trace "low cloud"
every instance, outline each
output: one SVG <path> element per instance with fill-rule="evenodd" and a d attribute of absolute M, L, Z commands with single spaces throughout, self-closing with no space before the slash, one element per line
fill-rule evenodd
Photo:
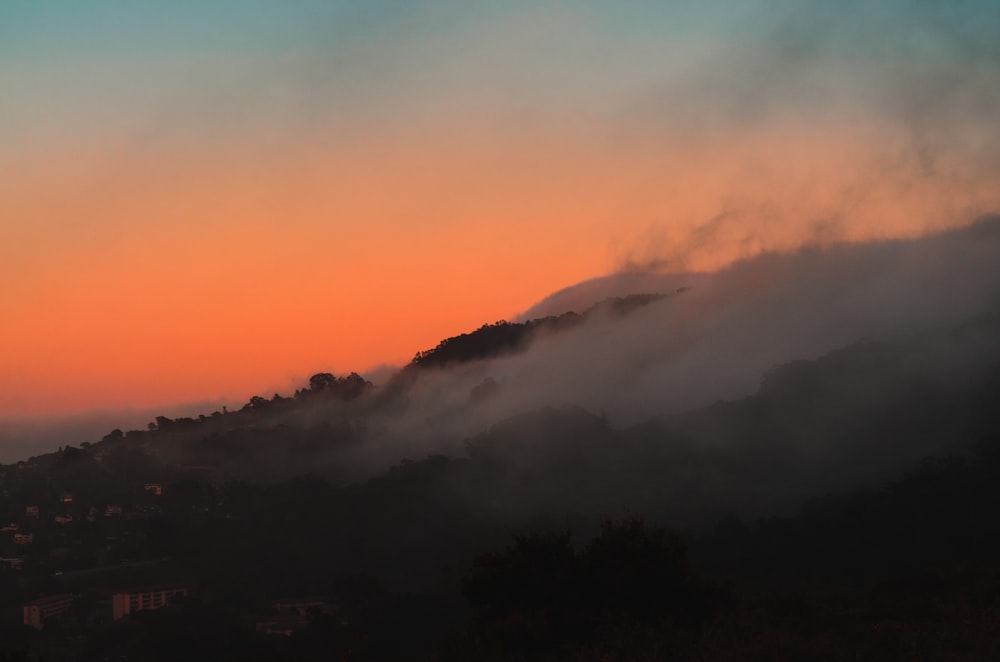
<path fill-rule="evenodd" d="M 1000 369 L 1000 350 L 995 331 L 1000 302 L 1000 218 L 993 217 L 964 228 L 917 239 L 838 244 L 763 255 L 699 276 L 628 273 L 588 282 L 549 298 L 533 310 L 559 313 L 561 305 L 576 307 L 635 286 L 689 285 L 624 315 L 599 310 L 571 328 L 542 330 L 529 344 L 483 359 L 406 370 L 353 398 L 313 396 L 251 409 L 242 417 L 180 422 L 149 448 L 171 463 L 204 465 L 219 461 L 222 476 L 277 479 L 309 471 L 322 471 L 341 483 L 365 481 L 404 459 L 438 454 L 471 459 L 467 470 L 448 473 L 455 496 L 506 516 L 638 508 L 680 523 L 702 524 L 729 510 L 746 516 L 777 512 L 818 491 L 868 484 L 906 468 L 924 454 L 966 452 L 978 433 L 983 389 Z M 73 443 L 101 418 L 75 421 Z M 200 456 L 195 460 L 183 457 L 183 447 Z M 49 429 L 47 443 L 60 431 Z"/>
<path fill-rule="evenodd" d="M 916 240 L 899 240 L 804 249 L 788 254 L 767 254 L 700 277 L 691 289 L 647 306 L 623 318 L 595 318 L 578 329 L 541 336 L 525 350 L 510 356 L 420 372 L 401 402 L 386 411 L 367 411 L 365 420 L 371 443 L 359 448 L 357 462 L 374 472 L 400 456 L 419 457 L 429 453 L 461 454 L 463 442 L 507 418 L 547 407 L 577 406 L 603 417 L 619 430 L 656 417 L 704 407 L 721 400 L 737 400 L 757 392 L 763 376 L 775 366 L 799 359 L 812 359 L 861 340 L 878 341 L 953 328 L 978 315 L 1000 310 L 1000 219 L 987 219 L 970 227 Z M 575 291 L 558 293 L 532 310 L 556 314 L 559 302 L 572 309 L 625 287 L 686 282 L 678 276 L 624 274 L 583 284 Z M 489 396 L 478 400 L 471 394 L 485 382 Z"/>

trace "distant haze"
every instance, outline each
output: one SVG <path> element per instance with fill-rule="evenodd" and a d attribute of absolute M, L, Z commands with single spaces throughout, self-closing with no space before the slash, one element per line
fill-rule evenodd
<path fill-rule="evenodd" d="M 158 416 L 188 416 L 222 410 L 223 406 L 233 406 L 238 403 L 193 402 L 177 405 L 163 406 L 151 409 L 99 410 L 57 415 L 12 416 L 0 417 L 0 463 L 9 463 L 27 459 L 33 456 L 51 452 L 63 446 L 78 446 L 83 443 L 94 443 L 113 430 L 143 429 Z"/>

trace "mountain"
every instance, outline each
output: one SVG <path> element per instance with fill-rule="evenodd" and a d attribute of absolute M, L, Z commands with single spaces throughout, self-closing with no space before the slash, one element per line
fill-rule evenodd
<path fill-rule="evenodd" d="M 533 318 L 520 322 L 499 321 L 493 324 L 487 324 L 472 332 L 448 338 L 440 342 L 435 348 L 417 353 L 408 368 L 444 367 L 450 364 L 463 363 L 495 357 L 525 349 L 533 340 L 546 333 L 556 333 L 574 328 L 598 317 L 620 318 L 638 309 L 676 294 L 680 294 L 689 289 L 681 287 L 666 293 L 661 292 L 637 294 L 605 298 L 589 306 L 580 313 L 569 311 L 560 314 Z"/>
<path fill-rule="evenodd" d="M 700 274 L 693 287 L 606 299 L 583 310 L 518 322 L 500 322 L 449 338 L 421 353 L 384 386 L 377 388 L 354 373 L 342 377 L 320 372 L 291 396 L 253 397 L 242 409 L 190 417 L 158 417 L 147 429 L 109 435 L 101 442 L 88 444 L 91 453 L 142 452 L 165 467 L 197 466 L 221 479 L 280 479 L 315 470 L 340 483 L 363 481 L 405 457 L 439 453 L 460 458 L 484 432 L 537 411 L 567 411 L 566 406 L 599 417 L 616 435 L 660 437 L 661 453 L 738 455 L 767 442 L 790 463 L 794 459 L 839 462 L 836 476 L 866 477 L 836 454 L 859 448 L 857 440 L 930 408 L 917 402 L 922 393 L 960 422 L 953 394 L 968 392 L 995 355 L 990 318 L 1000 291 L 1000 221 L 988 218 L 971 227 L 918 240 L 813 249 L 787 255 L 764 255 L 713 274 Z M 868 480 L 935 449 L 932 442 L 868 446 Z M 586 283 L 573 291 L 592 293 L 619 286 L 688 283 L 688 276 L 630 275 Z M 945 430 L 931 420 L 911 424 L 914 440 L 945 435 Z M 895 412 L 871 413 L 896 401 Z M 530 429 L 509 436 L 533 439 Z"/>
<path fill-rule="evenodd" d="M 214 641 L 222 631 L 250 651 L 368 650 L 362 657 L 391 659 L 440 646 L 449 631 L 465 627 L 452 657 L 467 660 L 476 640 L 506 654 L 535 637 L 564 652 L 574 646 L 690 646 L 702 658 L 713 642 L 739 652 L 756 629 L 793 639 L 804 657 L 815 653 L 806 636 L 787 623 L 781 596 L 759 599 L 700 577 L 699 572 L 760 592 L 807 591 L 814 619 L 878 652 L 880 641 L 853 621 L 872 618 L 865 595 L 875 585 L 930 573 L 957 578 L 919 599 L 937 623 L 971 622 L 937 607 L 944 586 L 963 609 L 976 603 L 975 582 L 989 575 L 1000 541 L 987 506 L 1000 502 L 996 471 L 1000 430 L 1000 221 L 988 220 L 969 228 L 918 240 L 841 246 L 759 257 L 668 291 L 612 298 L 578 312 L 488 325 L 441 341 L 379 387 L 354 374 L 317 373 L 294 394 L 253 397 L 239 409 L 179 417 L 156 416 L 145 429 L 122 431 L 0 468 L 0 519 L 10 531 L 0 542 L 0 606 L 11 610 L 40 595 L 75 594 L 80 620 L 65 630 L 66 651 L 83 641 L 105 657 L 119 645 L 137 655 L 191 628 Z M 559 572 L 561 590 L 575 591 L 599 577 L 610 602 L 628 605 L 612 587 L 646 580 L 623 569 L 661 567 L 648 559 L 665 559 L 673 574 L 653 579 L 692 588 L 668 611 L 606 613 L 585 596 L 547 601 L 530 592 L 539 567 Z M 163 557 L 196 595 L 188 604 L 120 625 L 98 622 L 99 605 L 140 560 L 154 583 Z M 309 628 L 279 641 L 255 634 L 244 624 L 268 618 L 278 597 L 319 594 L 338 607 L 310 615 Z M 901 624 L 920 629 L 900 596 L 888 589 L 878 594 Z M 49 647 L 63 640 L 54 628 L 36 636 Z M 698 612 L 692 623 L 651 621 Z M 567 529 L 592 542 L 576 551 Z M 832 586 L 847 592 L 836 601 L 819 592 Z M 988 627 L 969 637 L 992 646 Z M 946 639 L 933 639 L 926 650 L 949 650 Z M 471 620 L 460 587 L 470 588 Z M 961 564 L 985 565 L 957 576 Z M 3 642 L 28 635 L 1 631 Z M 713 641 L 711 627 L 730 633 Z"/>

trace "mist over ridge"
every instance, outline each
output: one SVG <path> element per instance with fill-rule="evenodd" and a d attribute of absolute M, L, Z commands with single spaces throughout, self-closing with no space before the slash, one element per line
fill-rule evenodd
<path fill-rule="evenodd" d="M 861 339 L 877 339 L 952 326 L 1000 305 L 1000 221 L 988 217 L 969 227 L 924 238 L 806 248 L 787 254 L 765 254 L 700 277 L 622 274 L 580 285 L 579 291 L 597 285 L 590 299 L 577 297 L 583 306 L 614 290 L 615 281 L 695 285 L 676 296 L 647 306 L 620 320 L 599 320 L 565 335 L 538 338 L 523 354 L 426 377 L 423 392 L 435 396 L 417 400 L 422 411 L 432 411 L 450 401 L 461 407 L 465 392 L 487 377 L 507 386 L 482 409 L 497 419 L 537 406 L 573 404 L 608 415 L 616 423 L 633 423 L 651 416 L 745 395 L 755 390 L 764 372 L 779 363 L 816 356 Z"/>
<path fill-rule="evenodd" d="M 462 453 L 463 442 L 509 417 L 548 407 L 574 406 L 604 417 L 615 427 L 631 426 L 657 416 L 668 415 L 754 394 L 768 370 L 790 361 L 813 358 L 861 340 L 878 341 L 898 336 L 949 329 L 1000 306 L 1000 218 L 987 216 L 969 226 L 918 239 L 830 245 L 757 256 L 712 273 L 676 274 L 630 272 L 594 279 L 563 289 L 528 309 L 519 319 L 564 316 L 562 324 L 525 325 L 509 350 L 491 349 L 485 358 L 404 370 L 355 401 L 300 407 L 280 420 L 308 427 L 331 421 L 348 421 L 364 429 L 365 443 L 346 452 L 355 478 L 377 472 L 402 457 L 418 457 L 430 453 Z M 599 308 L 567 325 L 565 320 L 605 299 L 640 292 L 667 294 L 617 316 Z M 81 442 L 62 427 L 49 444 Z M 111 417 L 106 427 L 123 427 Z"/>
<path fill-rule="evenodd" d="M 524 660 L 1000 660 L 1000 20 L 1000 0 L 738 0 L 734 2 L 459 2 L 54 2 L 0 4 L 0 561 L 0 660 Z"/>
<path fill-rule="evenodd" d="M 812 247 L 785 254 L 763 254 L 709 274 L 626 273 L 588 281 L 564 290 L 529 309 L 529 314 L 554 313 L 531 322 L 498 323 L 445 341 L 381 384 L 363 387 L 364 379 L 350 380 L 351 397 L 273 398 L 254 396 L 238 419 L 201 416 L 206 428 L 180 426 L 157 432 L 182 441 L 174 451 L 163 445 L 154 451 L 170 462 L 191 463 L 182 456 L 203 446 L 209 436 L 223 434 L 239 445 L 238 430 L 248 424 L 276 443 L 264 456 L 230 457 L 213 452 L 208 455 L 226 475 L 278 478 L 312 470 L 327 471 L 339 481 L 359 481 L 375 476 L 400 459 L 438 454 L 465 457 L 468 441 L 515 417 L 541 411 L 574 409 L 596 416 L 613 430 L 622 430 L 756 394 L 773 378 L 775 368 L 794 361 L 811 360 L 859 342 L 898 343 L 904 338 L 947 333 L 972 319 L 1000 309 L 1000 218 L 991 216 L 964 228 L 917 239 Z M 934 363 L 929 356 L 914 354 L 888 372 L 886 392 L 891 392 L 911 367 L 935 384 L 955 379 L 955 366 L 968 373 L 981 352 L 992 351 L 988 342 L 949 349 L 941 339 L 925 341 L 948 359 Z M 635 289 L 661 290 L 657 296 L 632 297 L 633 305 L 594 303 Z M 723 435 L 702 435 L 697 443 L 729 449 L 741 434 L 735 429 Z M 649 444 L 671 447 L 681 443 L 672 432 Z M 804 454 L 815 435 L 805 434 L 798 441 Z M 82 442 L 60 430 L 59 444 Z M 307 449 L 280 440 L 304 438 Z M 446 347 L 461 360 L 444 361 Z M 822 448 L 839 442 L 827 437 Z M 110 420 L 107 428 L 123 426 Z"/>
<path fill-rule="evenodd" d="M 432 637 L 468 617 L 459 601 L 484 567 L 524 566 L 519 553 L 541 547 L 546 574 L 588 567 L 596 545 L 624 546 L 608 560 L 615 586 L 625 558 L 655 538 L 673 550 L 672 563 L 654 557 L 648 570 L 681 567 L 768 590 L 786 585 L 863 591 L 870 580 L 996 558 L 1000 531 L 989 514 L 1000 496 L 1000 297 L 1000 218 L 986 218 L 966 228 L 914 240 L 832 245 L 758 256 L 667 291 L 605 297 L 637 283 L 678 285 L 676 276 L 626 274 L 585 283 L 542 304 L 572 303 L 582 308 L 519 322 L 497 321 L 442 340 L 378 385 L 357 374 L 315 373 L 295 393 L 251 396 L 246 403 L 199 415 L 156 415 L 143 429 L 112 429 L 101 437 L 0 467 L 7 528 L 25 527 L 5 543 L 18 567 L 0 571 L 30 574 L 36 584 L 76 591 L 97 582 L 102 592 L 136 572 L 191 585 L 209 606 L 273 620 L 276 595 L 324 593 L 341 621 L 314 613 L 299 625 L 332 637 L 367 624 L 393 632 L 422 610 Z M 164 618 L 206 606 L 185 603 L 164 606 Z M 569 532 L 596 541 L 574 553 Z M 296 634 L 283 633 L 273 646 L 297 645 Z M 86 541 L 74 532 L 100 531 Z M 171 639 L 182 629 L 167 622 Z"/>

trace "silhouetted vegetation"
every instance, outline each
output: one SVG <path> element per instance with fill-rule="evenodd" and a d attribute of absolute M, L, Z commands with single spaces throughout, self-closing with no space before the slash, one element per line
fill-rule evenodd
<path fill-rule="evenodd" d="M 675 533 L 662 529 L 648 529 L 641 520 L 632 518 L 618 523 L 604 522 L 600 534 L 579 553 L 571 549 L 569 532 L 553 532 L 516 536 L 514 545 L 502 552 L 478 556 L 463 583 L 464 592 L 474 611 L 474 624 L 460 641 L 465 645 L 475 641 L 474 656 L 492 655 L 525 659 L 578 657 L 586 648 L 613 637 L 624 628 L 656 628 L 661 634 L 664 655 L 676 654 L 680 641 L 696 634 L 728 600 L 728 590 L 700 579 L 687 563 L 685 545 Z"/>
<path fill-rule="evenodd" d="M 660 294 L 638 294 L 625 297 L 616 297 L 605 300 L 581 313 L 569 312 L 559 315 L 535 319 L 520 323 L 504 321 L 484 325 L 475 331 L 448 338 L 442 341 L 433 349 L 417 352 L 408 368 L 443 367 L 453 363 L 461 363 L 495 357 L 520 350 L 538 335 L 545 332 L 561 332 L 578 326 L 599 315 L 621 316 L 671 295 Z"/>
<path fill-rule="evenodd" d="M 357 375 L 316 374 L 293 397 L 254 397 L 240 409 L 187 418 L 156 417 L 145 430 L 113 430 L 99 441 L 0 467 L 0 610 L 0 655 L 63 658 L 215 659 L 242 655 L 358 659 L 990 659 L 1000 648 L 994 615 L 1000 606 L 1000 525 L 993 516 L 1000 494 L 1000 320 L 987 316 L 956 329 L 851 345 L 821 357 L 774 367 L 751 396 L 621 427 L 578 406 L 544 407 L 499 421 L 448 453 L 408 459 L 369 453 L 420 384 L 419 376 L 380 390 Z M 441 367 L 512 351 L 539 329 L 579 323 L 567 315 L 535 326 L 502 323 L 445 342 L 416 364 Z M 121 588 L 166 584 L 185 587 L 189 593 L 160 608 L 112 620 L 109 596 Z M 37 597 L 73 595 L 73 609 L 37 630 L 20 626 L 20 605 Z M 487 377 L 458 406 L 484 406 L 503 386 Z M 610 311 L 654 300 L 610 303 Z M 972 344 L 975 355 L 954 350 Z"/>

